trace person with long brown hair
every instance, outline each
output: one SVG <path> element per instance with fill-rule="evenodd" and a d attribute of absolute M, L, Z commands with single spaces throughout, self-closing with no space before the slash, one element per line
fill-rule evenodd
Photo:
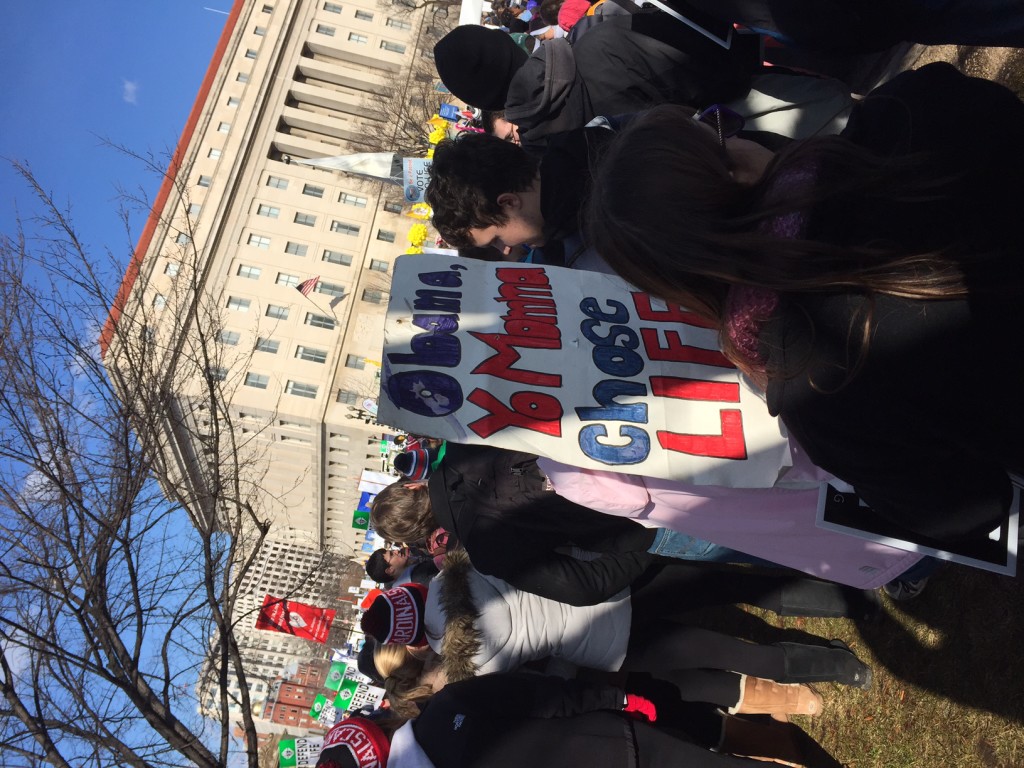
<path fill-rule="evenodd" d="M 776 156 L 759 146 L 731 137 L 735 117 L 716 107 L 699 115 L 680 107 L 656 107 L 620 134 L 598 168 L 586 219 L 590 241 L 621 276 L 658 297 L 685 305 L 719 328 L 725 354 L 765 389 L 767 403 L 816 465 L 847 481 L 894 530 L 928 542 L 983 542 L 1006 517 L 1011 498 L 1010 472 L 1024 471 L 1024 313 L 1024 264 L 1019 256 L 1024 238 L 1018 219 L 1024 207 L 1024 105 L 1002 85 L 963 76 L 947 64 L 937 64 L 903 74 L 871 93 L 854 113 L 843 136 L 801 141 Z"/>

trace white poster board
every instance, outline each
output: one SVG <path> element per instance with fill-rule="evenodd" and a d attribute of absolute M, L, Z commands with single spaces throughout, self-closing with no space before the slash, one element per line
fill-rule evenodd
<path fill-rule="evenodd" d="M 717 333 L 693 314 L 650 298 L 615 276 L 548 266 L 486 262 L 426 254 L 401 256 L 396 262 L 386 326 L 378 421 L 410 432 L 465 443 L 481 443 L 527 451 L 578 466 L 732 487 L 770 487 L 791 458 L 780 425 L 718 349 Z"/>

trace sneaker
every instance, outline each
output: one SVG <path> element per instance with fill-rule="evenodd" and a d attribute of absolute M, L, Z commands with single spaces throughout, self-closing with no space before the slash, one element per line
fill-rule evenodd
<path fill-rule="evenodd" d="M 885 584 L 882 588 L 887 595 L 894 600 L 902 602 L 911 600 L 918 597 L 925 589 L 929 580 L 929 576 L 921 579 L 913 581 L 908 581 L 896 579 Z"/>

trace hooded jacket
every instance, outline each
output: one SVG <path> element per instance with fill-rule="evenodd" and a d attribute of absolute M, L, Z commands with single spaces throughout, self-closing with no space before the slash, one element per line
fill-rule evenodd
<path fill-rule="evenodd" d="M 464 550 L 456 550 L 447 554 L 442 572 L 430 585 L 424 611 L 427 641 L 443 658 L 443 667 L 449 683 L 482 674 L 514 671 L 527 662 L 553 656 L 589 668 L 617 671 L 625 659 L 632 617 L 629 590 L 623 590 L 609 600 L 592 606 L 576 607 L 518 590 L 502 580 L 479 573 L 472 566 Z"/>
<path fill-rule="evenodd" d="M 748 91 L 754 60 L 739 48 L 728 51 L 662 14 L 644 14 L 606 17 L 591 27 L 571 45 L 566 39 L 549 40 L 540 45 L 512 78 L 505 104 L 505 118 L 518 126 L 523 146 L 541 146 L 550 135 L 581 127 L 600 114 L 610 116 L 641 111 L 661 103 L 703 104 L 741 97 Z M 671 29 L 672 38 L 663 32 Z"/>

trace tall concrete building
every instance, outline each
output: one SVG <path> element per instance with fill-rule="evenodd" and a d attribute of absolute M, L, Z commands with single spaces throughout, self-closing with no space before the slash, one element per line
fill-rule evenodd
<path fill-rule="evenodd" d="M 442 6 L 415 7 L 411 0 L 236 0 L 106 327 L 102 342 L 108 366 L 123 365 L 126 323 L 164 350 L 166 371 L 178 370 L 184 355 L 204 358 L 202 374 L 223 384 L 223 407 L 261 467 L 257 480 L 273 539 L 347 555 L 361 550 L 365 533 L 352 526 L 361 470 L 381 468 L 381 427 L 373 422 L 392 262 L 407 246 L 406 235 L 414 220 L 404 215 L 400 188 L 303 165 L 298 160 L 381 149 L 409 127 L 404 102 L 413 101 L 427 116 L 438 107 L 422 95 L 432 89 L 432 47 L 449 22 Z M 206 446 L 202 375 L 169 376 L 180 419 L 168 425 L 170 462 L 197 488 L 205 481 L 198 467 Z M 212 338 L 199 353 L 189 342 L 205 333 Z"/>

